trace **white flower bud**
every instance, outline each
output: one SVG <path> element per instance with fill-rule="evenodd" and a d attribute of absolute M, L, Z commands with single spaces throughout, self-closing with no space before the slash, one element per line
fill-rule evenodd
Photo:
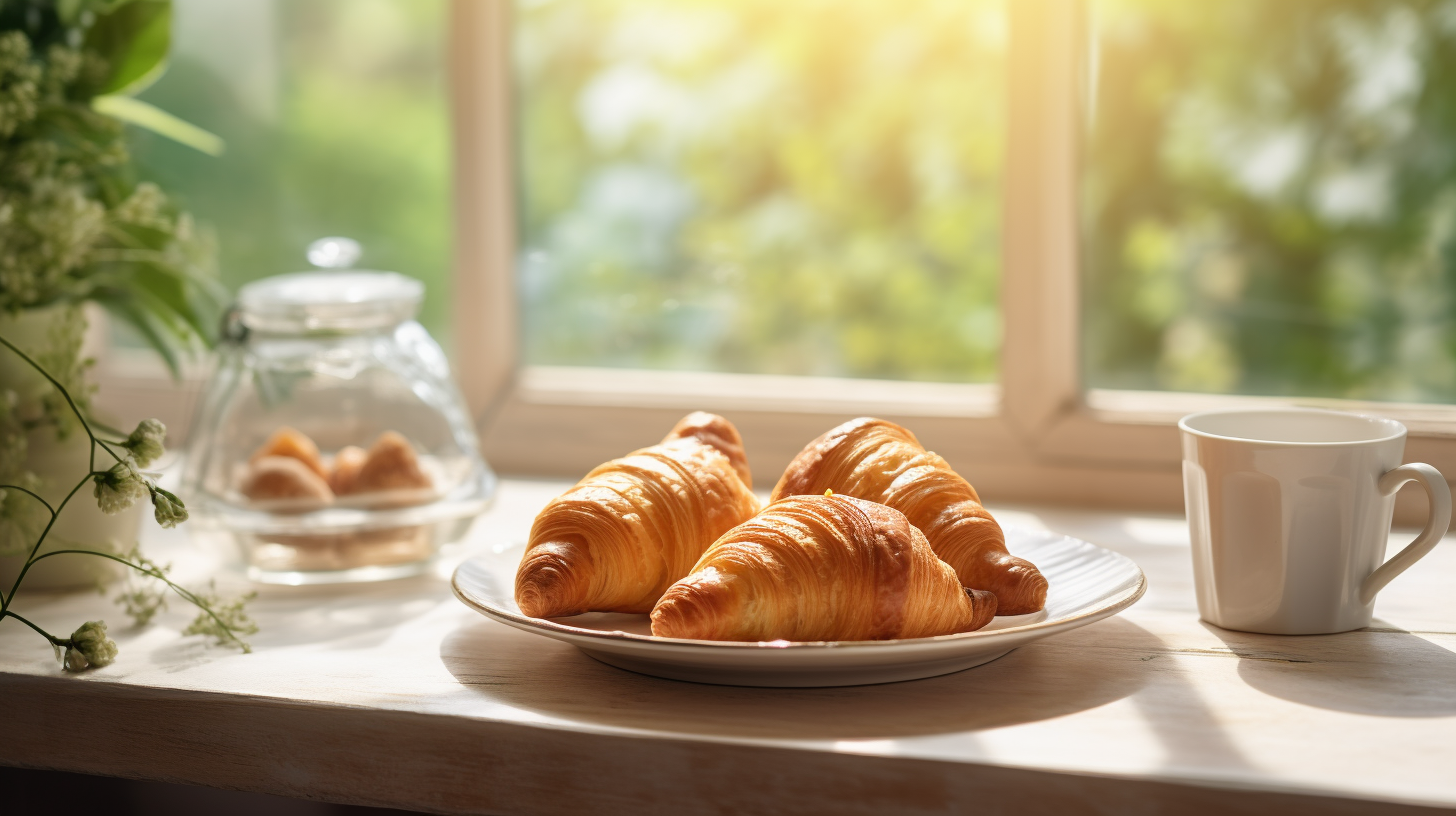
<path fill-rule="evenodd" d="M 127 462 L 119 462 L 107 471 L 94 476 L 95 485 L 94 494 L 100 508 L 104 513 L 115 514 L 128 508 L 139 499 L 148 495 L 148 487 L 134 466 Z"/>
<path fill-rule="evenodd" d="M 107 631 L 105 621 L 91 621 L 84 624 L 71 635 L 72 648 L 68 650 L 66 657 L 66 669 L 73 671 L 78 671 L 89 666 L 102 667 L 112 664 L 117 656 L 118 649 L 114 641 L 107 637 Z M 80 664 L 78 669 L 72 666 L 73 658 L 77 653 L 81 656 L 76 660 Z"/>
<path fill-rule="evenodd" d="M 89 667 L 89 662 L 82 652 L 73 648 L 66 648 L 63 662 L 64 670 L 72 672 L 79 672 L 84 670 Z"/>
<path fill-rule="evenodd" d="M 166 430 L 164 424 L 154 418 L 142 421 L 123 444 L 131 452 L 137 466 L 141 468 L 147 467 L 163 455 Z"/>
<path fill-rule="evenodd" d="M 165 528 L 172 528 L 188 519 L 188 512 L 180 499 L 173 494 L 163 489 L 154 487 L 151 492 L 151 498 L 154 509 L 154 517 L 158 524 Z"/>

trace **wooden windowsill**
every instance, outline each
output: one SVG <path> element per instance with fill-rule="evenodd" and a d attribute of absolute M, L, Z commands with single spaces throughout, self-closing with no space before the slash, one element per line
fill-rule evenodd
<path fill-rule="evenodd" d="M 1449 541 L 1382 592 L 1373 629 L 1317 638 L 1258 636 L 1218 630 L 1197 621 L 1184 525 L 1181 517 L 1000 506 L 1005 524 L 1041 526 L 1093 541 L 1134 558 L 1149 575 L 1149 593 L 1125 614 L 1024 647 L 984 667 L 924 681 L 844 689 L 740 689 L 659 680 L 601 665 L 567 646 L 491 623 L 452 599 L 443 574 L 382 584 L 313 588 L 263 587 L 252 608 L 263 627 L 248 656 L 180 636 L 189 616 L 180 602 L 142 631 L 114 626 L 122 656 L 110 667 L 76 676 L 60 675 L 46 645 L 18 622 L 0 623 L 0 699 L 6 700 L 0 763 L 183 782 L 327 800 L 455 813 L 996 812 L 1265 812 L 1418 813 L 1417 804 L 1456 811 L 1456 778 L 1448 772 L 1456 731 L 1456 601 L 1446 587 L 1456 566 L 1456 542 Z M 506 480 L 494 509 L 473 528 L 467 550 L 523 539 L 534 514 L 565 482 Z M 41 625 L 62 631 L 99 616 L 119 625 L 122 617 L 110 602 L 87 592 L 23 596 L 20 609 Z M 179 531 L 148 533 L 147 551 L 195 584 L 216 565 L 189 537 Z M 240 579 L 223 577 L 223 590 L 237 589 Z"/>
<path fill-rule="evenodd" d="M 886 414 L 956 418 L 993 418 L 999 410 L 1000 388 L 993 384 L 969 384 L 703 372 L 543 366 L 525 368 L 519 377 L 518 398 L 527 403 L 692 410 L 707 403 L 722 411 L 768 411 L 798 413 L 823 413 Z"/>
<path fill-rule="evenodd" d="M 1184 415 L 1201 411 L 1244 408 L 1296 406 L 1381 415 L 1403 422 L 1414 437 L 1446 439 L 1456 438 L 1456 406 L 1431 403 L 1411 403 L 1305 397 L 1278 397 L 1098 389 L 1087 391 L 1086 404 L 1089 411 L 1099 421 L 1111 423 L 1173 425 Z"/>
<path fill-rule="evenodd" d="M 1048 415 L 1041 426 L 1027 429 L 1000 385 L 936 383 L 575 367 L 526 367 L 508 378 L 506 396 L 481 415 L 481 443 L 488 460 L 503 473 L 539 477 L 577 477 L 597 464 L 657 440 L 687 410 L 711 410 L 727 415 L 743 432 L 759 486 L 769 488 L 803 445 L 834 425 L 855 416 L 875 415 L 902 422 L 967 476 L 989 500 L 1050 503 L 1112 509 L 1175 512 L 1182 510 L 1181 450 L 1175 421 L 1186 413 L 1217 408 L 1299 404 L 1382 414 L 1402 421 L 1411 429 L 1406 461 L 1425 461 L 1456 478 L 1456 406 L 1130 391 L 1093 390 Z M 173 445 L 186 438 L 205 372 L 199 364 L 174 383 L 152 354 L 139 350 L 112 350 L 99 366 L 100 404 L 117 425 L 129 426 L 146 417 L 161 418 L 173 434 Z M 1425 495 L 1413 486 L 1401 491 L 1396 510 L 1397 524 L 1419 527 L 1425 516 Z"/>

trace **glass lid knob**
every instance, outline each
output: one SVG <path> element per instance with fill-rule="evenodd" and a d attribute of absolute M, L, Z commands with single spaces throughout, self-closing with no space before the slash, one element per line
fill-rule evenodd
<path fill-rule="evenodd" d="M 241 287 L 238 296 L 238 320 L 249 330 L 277 333 L 358 331 L 391 327 L 414 317 L 423 298 L 424 286 L 420 281 L 396 273 L 352 268 L 362 254 L 359 242 L 343 237 L 327 237 L 315 241 L 308 247 L 307 258 L 316 268 L 308 271 L 274 276 L 251 282 Z"/>
<path fill-rule="evenodd" d="M 351 269 L 361 256 L 362 250 L 360 244 L 355 240 L 344 237 L 327 237 L 316 240 L 309 245 L 306 257 L 313 266 L 326 269 Z"/>

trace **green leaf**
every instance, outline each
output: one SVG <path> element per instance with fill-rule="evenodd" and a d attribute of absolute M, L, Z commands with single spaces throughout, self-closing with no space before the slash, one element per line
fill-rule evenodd
<path fill-rule="evenodd" d="M 187 328 L 178 333 L 186 337 L 192 335 L 204 339 L 213 331 L 194 293 L 194 288 L 186 278 L 181 277 L 158 265 L 147 265 L 138 268 L 134 274 L 134 280 L 140 285 L 137 290 L 147 292 L 154 298 L 153 304 L 159 311 L 164 310 Z"/>
<path fill-rule="evenodd" d="M 225 142 L 218 136 L 180 119 L 145 102 L 126 96 L 104 95 L 95 97 L 91 103 L 93 109 L 100 113 L 146 129 L 212 156 L 220 156 L 225 150 Z"/>
<path fill-rule="evenodd" d="M 93 298 L 115 316 L 136 329 L 148 343 L 162 357 L 174 380 L 181 380 L 180 362 L 172 340 L 165 336 L 162 329 L 157 326 L 155 318 L 139 307 L 132 298 L 125 295 L 108 293 L 98 294 Z"/>
<path fill-rule="evenodd" d="M 97 90 L 97 94 L 110 94 L 119 92 L 136 93 L 154 81 L 164 69 L 170 46 L 171 21 L 172 11 L 170 0 L 133 0 L 123 3 L 100 15 L 86 34 L 85 45 L 106 59 L 111 70 L 108 77 Z"/>
<path fill-rule="evenodd" d="M 90 278 L 90 294 L 99 295 L 127 296 L 144 310 L 154 312 L 173 328 L 182 346 L 190 348 L 194 342 L 210 347 L 214 343 L 219 320 L 231 294 L 214 277 L 177 254 L 168 255 L 147 248 L 104 250 L 98 254 L 98 262 Z M 142 244 L 133 233 L 139 231 L 113 228 L 110 233 L 119 243 Z"/>

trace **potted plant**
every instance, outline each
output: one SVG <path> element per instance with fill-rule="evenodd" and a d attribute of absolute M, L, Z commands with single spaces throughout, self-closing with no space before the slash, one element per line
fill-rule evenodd
<path fill-rule="evenodd" d="M 224 297 L 213 275 L 211 245 L 192 222 L 156 185 L 137 181 L 124 141 L 123 122 L 141 125 L 210 153 L 221 151 L 218 139 L 133 97 L 163 72 L 170 43 L 171 5 L 165 0 L 0 0 L 0 334 L 41 364 L 67 390 L 93 426 L 106 427 L 93 413 L 87 373 L 101 331 L 96 319 L 105 312 L 133 328 L 177 375 L 181 356 L 207 343 Z M 0 348 L 0 483 L 20 484 L 58 502 L 63 478 L 85 462 L 91 446 L 76 417 L 50 384 L 16 355 Z M 103 516 L 94 505 L 77 504 L 56 522 L 48 547 L 79 541 L 124 551 L 133 547 L 142 513 Z M 17 571 L 25 541 L 34 541 L 43 522 L 34 503 L 9 490 L 0 504 L 0 581 Z M 89 566 L 103 559 L 53 558 L 28 579 L 31 586 L 87 584 L 106 577 Z"/>

